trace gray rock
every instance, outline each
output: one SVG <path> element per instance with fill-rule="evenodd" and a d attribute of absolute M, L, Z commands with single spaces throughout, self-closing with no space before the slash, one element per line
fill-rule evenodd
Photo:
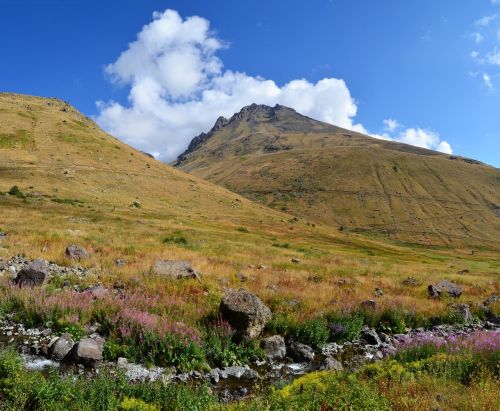
<path fill-rule="evenodd" d="M 219 370 L 217 369 L 212 369 L 209 374 L 210 381 L 214 384 L 216 384 L 219 382 L 220 378 Z"/>
<path fill-rule="evenodd" d="M 200 282 L 200 277 L 196 271 L 189 262 L 185 261 L 169 260 L 157 260 L 154 264 L 152 268 L 152 272 L 157 275 L 169 278 L 176 279 L 198 279 Z"/>
<path fill-rule="evenodd" d="M 262 340 L 261 345 L 262 349 L 266 352 L 266 357 L 268 361 L 278 361 L 284 359 L 286 355 L 286 348 L 285 341 L 283 337 L 279 335 L 275 335 L 270 337 L 269 337 Z"/>
<path fill-rule="evenodd" d="M 104 345 L 104 339 L 100 337 L 92 338 L 87 338 L 82 339 L 74 346 L 72 351 L 73 355 L 73 359 L 75 363 L 93 367 L 102 360 L 103 349 Z"/>
<path fill-rule="evenodd" d="M 365 327 L 362 331 L 359 339 L 369 345 L 379 346 L 383 343 L 374 328 Z"/>
<path fill-rule="evenodd" d="M 298 258 L 292 258 L 291 261 L 292 263 L 296 263 L 297 264 L 301 263 L 301 260 Z"/>
<path fill-rule="evenodd" d="M 76 245 L 70 245 L 65 249 L 65 254 L 68 258 L 76 260 L 83 260 L 89 258 L 89 252 L 84 248 L 80 246 Z"/>
<path fill-rule="evenodd" d="M 115 260 L 115 264 L 119 267 L 121 267 L 125 266 L 126 263 L 124 259 L 121 259 L 119 258 Z"/>
<path fill-rule="evenodd" d="M 500 301 L 500 295 L 494 294 L 493 294 L 485 300 L 483 304 L 486 306 L 488 306 L 496 302 Z"/>
<path fill-rule="evenodd" d="M 233 378 L 253 380 L 259 378 L 259 376 L 258 372 L 249 368 L 241 366 L 234 366 L 230 367 L 227 367 L 222 371 L 226 373 L 228 377 L 233 377 Z"/>
<path fill-rule="evenodd" d="M 49 269 L 48 265 L 46 261 L 41 259 L 37 259 L 30 264 L 26 267 L 21 269 L 18 273 L 14 281 L 16 285 L 17 284 L 21 286 L 41 286 L 47 279 L 49 275 Z"/>
<path fill-rule="evenodd" d="M 255 295 L 245 290 L 241 289 L 239 290 L 228 290 L 220 304 L 219 310 L 222 316 L 236 331 L 236 339 L 252 339 L 259 336 L 266 325 L 272 317 L 270 309 Z"/>
<path fill-rule="evenodd" d="M 53 341 L 49 344 L 48 351 L 49 356 L 53 359 L 59 361 L 66 359 L 66 358 L 74 346 L 74 342 L 72 338 L 68 333 L 64 333 L 58 338 Z"/>
<path fill-rule="evenodd" d="M 312 361 L 315 355 L 314 350 L 309 346 L 301 343 L 293 342 L 288 346 L 287 355 L 295 361 L 302 362 Z"/>
<path fill-rule="evenodd" d="M 448 280 L 443 280 L 434 285 L 428 285 L 428 293 L 431 298 L 438 298 L 442 296 L 442 295 L 446 295 L 450 297 L 458 298 L 462 293 L 462 289 L 455 283 Z"/>
<path fill-rule="evenodd" d="M 375 288 L 374 292 L 374 296 L 377 297 L 382 297 L 384 294 L 383 290 L 379 288 Z"/>
<path fill-rule="evenodd" d="M 128 361 L 127 358 L 121 357 L 119 357 L 116 364 L 118 368 L 122 369 L 126 369 L 128 365 Z"/>
<path fill-rule="evenodd" d="M 341 362 L 332 357 L 326 357 L 322 362 L 318 369 L 322 370 L 337 371 L 341 371 L 343 370 L 343 366 Z"/>

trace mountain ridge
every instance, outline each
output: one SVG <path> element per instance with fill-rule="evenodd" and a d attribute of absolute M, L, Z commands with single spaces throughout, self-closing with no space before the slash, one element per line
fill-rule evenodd
<path fill-rule="evenodd" d="M 472 159 L 442 153 L 401 143 L 378 139 L 311 119 L 283 106 L 272 107 L 254 104 L 245 107 L 229 119 L 220 118 L 209 132 L 196 137 L 174 164 L 178 168 L 225 187 L 262 204 L 347 230 L 381 233 L 400 240 L 431 244 L 451 244 L 459 242 L 497 245 L 500 225 L 497 215 L 500 202 L 500 170 Z"/>

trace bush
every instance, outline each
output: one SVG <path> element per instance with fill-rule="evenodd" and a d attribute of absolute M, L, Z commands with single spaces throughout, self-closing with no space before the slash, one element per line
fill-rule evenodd
<path fill-rule="evenodd" d="M 238 227 L 237 230 L 238 231 L 242 233 L 249 233 L 249 230 L 247 228 L 243 227 Z"/>
<path fill-rule="evenodd" d="M 300 323 L 293 319 L 287 314 L 278 314 L 280 313 L 274 315 L 267 328 L 270 332 L 282 335 L 289 339 L 305 344 L 309 345 L 316 349 L 320 348 L 328 342 L 330 337 L 330 329 L 329 331 L 327 320 L 321 317 L 305 321 Z"/>
<path fill-rule="evenodd" d="M 376 387 L 365 381 L 361 381 L 356 375 L 348 375 L 343 373 L 329 372 L 314 372 L 297 379 L 287 386 L 271 394 L 270 401 L 270 408 L 275 410 L 356 410 L 377 411 L 390 410 L 388 402 L 382 395 L 377 392 Z"/>
<path fill-rule="evenodd" d="M 182 236 L 178 237 L 166 237 L 162 239 L 162 243 L 167 244 L 175 244 L 175 245 L 183 247 L 183 246 L 187 246 L 189 243 L 188 239 Z"/>
<path fill-rule="evenodd" d="M 24 199 L 26 198 L 26 194 L 21 191 L 17 185 L 13 185 L 8 192 L 9 195 L 14 196 L 19 198 Z"/>
<path fill-rule="evenodd" d="M 199 411 L 208 409 L 215 404 L 215 399 L 205 386 L 196 388 L 192 387 L 158 382 L 153 382 L 134 384 L 127 381 L 123 374 L 112 375 L 104 371 L 91 379 L 63 377 L 56 372 L 50 373 L 46 376 L 39 372 L 30 372 L 26 371 L 19 356 L 14 351 L 0 351 L 0 402 L 2 410 L 72 410 L 85 411 L 104 410 L 108 411 L 129 410 L 151 411 L 158 410 L 190 410 Z"/>
<path fill-rule="evenodd" d="M 247 364 L 263 358 L 264 354 L 255 340 L 247 341 L 245 340 L 239 344 L 233 341 L 234 332 L 231 328 L 228 323 L 217 319 L 215 323 L 209 324 L 206 339 L 204 346 L 206 357 L 210 364 L 219 367 L 223 367 Z"/>
<path fill-rule="evenodd" d="M 337 342 L 351 341 L 357 338 L 360 334 L 364 324 L 364 319 L 360 314 L 356 313 L 349 315 L 341 315 L 333 313 L 326 316 L 329 324 L 330 332 L 330 340 Z"/>

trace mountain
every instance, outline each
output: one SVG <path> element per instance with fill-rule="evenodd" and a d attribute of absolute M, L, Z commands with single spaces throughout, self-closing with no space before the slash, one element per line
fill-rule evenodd
<path fill-rule="evenodd" d="M 435 245 L 448 245 L 500 247 L 500 170 L 474 160 L 445 154 L 409 145 L 377 139 L 308 118 L 287 107 L 278 105 L 274 107 L 253 104 L 244 108 L 229 119 L 219 118 L 213 129 L 194 138 L 186 151 L 180 155 L 174 165 L 178 168 L 266 205 L 340 230 L 382 234 L 401 241 Z"/>
<path fill-rule="evenodd" d="M 178 170 L 130 147 L 102 131 L 97 124 L 62 100 L 6 93 L 0 93 L 0 191 L 7 192 L 16 184 L 24 195 L 25 201 L 22 206 L 29 209 L 67 205 L 74 213 L 78 209 L 98 212 L 103 215 L 110 211 L 134 220 L 152 216 L 164 222 L 182 218 L 192 225 L 200 224 L 204 226 L 222 224 L 232 227 L 258 220 L 263 222 L 263 226 L 274 224 L 282 218 L 280 214 L 238 196 L 224 189 Z"/>

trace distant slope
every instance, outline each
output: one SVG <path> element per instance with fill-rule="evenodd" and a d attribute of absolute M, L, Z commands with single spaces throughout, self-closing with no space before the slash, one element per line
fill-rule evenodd
<path fill-rule="evenodd" d="M 448 155 L 403 144 L 375 139 L 308 118 L 287 107 L 252 105 L 244 108 L 230 119 L 219 118 L 211 131 L 195 138 L 186 152 L 180 155 L 174 166 L 269 206 L 343 230 L 365 231 L 381 233 L 395 239 L 426 244 L 452 244 L 500 248 L 500 170 L 473 160 Z"/>

